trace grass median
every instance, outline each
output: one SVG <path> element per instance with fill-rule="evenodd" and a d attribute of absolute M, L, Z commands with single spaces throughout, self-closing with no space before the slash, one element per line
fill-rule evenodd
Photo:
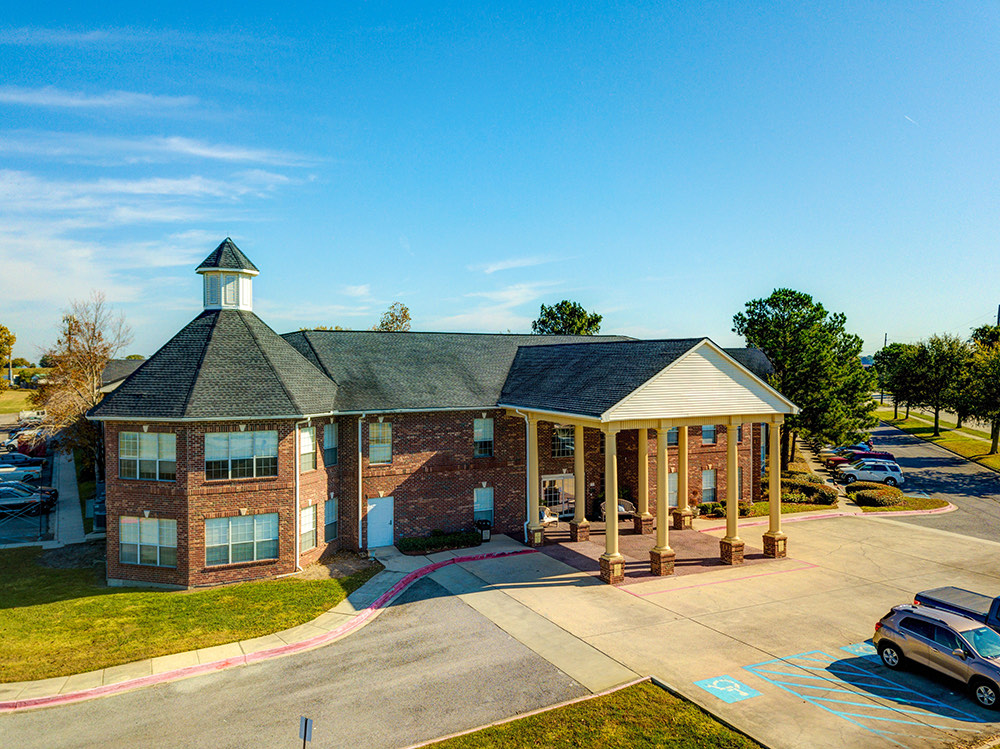
<path fill-rule="evenodd" d="M 31 391 L 25 390 L 6 390 L 0 393 L 0 414 L 18 413 L 21 411 L 30 410 L 28 403 L 28 398 Z"/>
<path fill-rule="evenodd" d="M 603 749 L 607 747 L 627 747 L 634 749 L 669 747 L 680 749 L 760 749 L 759 744 L 727 727 L 693 704 L 672 695 L 648 682 L 639 684 L 599 697 L 541 713 L 433 744 L 436 749 L 478 749 L 484 747 L 500 749 L 516 749 L 522 747 L 591 747 Z"/>
<path fill-rule="evenodd" d="M 861 509 L 865 512 L 892 512 L 940 509 L 947 506 L 949 502 L 945 500 L 928 497 L 914 497 L 906 496 L 904 504 L 889 506 L 863 506 Z"/>
<path fill-rule="evenodd" d="M 257 637 L 305 623 L 337 604 L 381 569 L 381 565 L 366 566 L 340 578 L 316 580 L 287 579 L 246 583 L 199 591 L 165 591 L 107 587 L 104 583 L 99 544 L 76 545 L 91 550 L 89 559 L 72 560 L 75 565 L 65 569 L 46 566 L 66 558 L 34 547 L 0 550 L 0 682 L 26 681 L 91 671 L 139 660 Z"/>
<path fill-rule="evenodd" d="M 980 438 L 981 432 L 941 428 L 940 436 L 934 437 L 933 422 L 916 417 L 893 419 L 893 409 L 882 409 L 875 412 L 877 417 L 886 423 L 912 435 L 942 447 L 991 469 L 1000 471 L 1000 455 L 989 455 L 990 442 Z"/>

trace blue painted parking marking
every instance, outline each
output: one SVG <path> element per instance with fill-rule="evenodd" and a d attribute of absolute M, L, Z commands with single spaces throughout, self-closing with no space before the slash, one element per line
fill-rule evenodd
<path fill-rule="evenodd" d="M 760 692 L 737 680 L 730 676 L 726 675 L 694 682 L 694 684 L 727 703 L 733 703 L 760 696 Z"/>
<path fill-rule="evenodd" d="M 748 672 L 813 705 L 899 746 L 907 746 L 905 739 L 928 738 L 940 740 L 942 732 L 976 732 L 982 728 L 966 728 L 961 724 L 984 723 L 983 719 L 875 673 L 877 654 L 869 641 L 840 648 L 854 657 L 838 658 L 821 651 L 811 651 L 744 667 Z"/>

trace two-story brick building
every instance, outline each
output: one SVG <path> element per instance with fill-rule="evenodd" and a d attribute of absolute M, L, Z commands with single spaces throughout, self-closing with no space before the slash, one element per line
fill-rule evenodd
<path fill-rule="evenodd" d="M 279 336 L 252 312 L 252 280 L 258 269 L 228 238 L 196 269 L 203 277 L 204 310 L 93 409 L 89 417 L 104 424 L 107 457 L 108 577 L 113 584 L 136 583 L 188 587 L 290 574 L 335 548 L 361 550 L 394 543 L 400 537 L 469 528 L 476 519 L 489 519 L 497 532 L 540 543 L 539 505 L 571 517 L 574 537 L 586 536 L 589 519 L 599 518 L 605 494 L 634 498 L 638 506 L 636 530 L 650 533 L 657 507 L 686 506 L 735 494 L 742 500 L 760 496 L 766 425 L 778 423 L 796 408 L 762 381 L 769 364 L 757 350 L 723 350 L 707 339 L 643 341 L 611 336 L 550 336 L 352 331 L 300 331 Z M 742 549 L 734 526 L 727 538 Z M 773 538 L 783 540 L 775 520 Z"/>

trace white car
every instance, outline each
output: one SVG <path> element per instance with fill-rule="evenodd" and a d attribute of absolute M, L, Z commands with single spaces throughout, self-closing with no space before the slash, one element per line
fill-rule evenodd
<path fill-rule="evenodd" d="M 41 473 L 41 466 L 26 466 L 0 465 L 0 482 L 11 481 L 35 480 L 39 478 Z"/>
<path fill-rule="evenodd" d="M 875 459 L 866 459 L 849 465 L 840 470 L 839 477 L 846 484 L 850 484 L 856 481 L 863 481 L 883 483 L 889 486 L 895 486 L 903 484 L 905 480 L 901 469 L 895 462 Z"/>

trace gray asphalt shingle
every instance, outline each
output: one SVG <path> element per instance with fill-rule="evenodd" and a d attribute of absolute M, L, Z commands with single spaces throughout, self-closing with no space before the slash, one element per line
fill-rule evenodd
<path fill-rule="evenodd" d="M 257 267 L 251 262 L 228 236 L 198 267 L 197 270 L 210 269 L 247 270 L 258 271 Z"/>

